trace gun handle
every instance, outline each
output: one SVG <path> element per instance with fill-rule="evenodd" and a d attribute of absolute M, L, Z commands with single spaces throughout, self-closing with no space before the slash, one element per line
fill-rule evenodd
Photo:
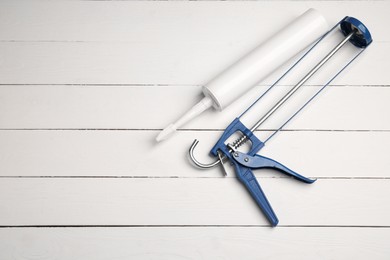
<path fill-rule="evenodd" d="M 279 221 L 271 206 L 266 197 L 260 186 L 251 169 L 243 167 L 236 163 L 234 163 L 237 173 L 238 178 L 245 186 L 249 192 L 263 212 L 270 223 L 273 227 L 277 226 Z"/>

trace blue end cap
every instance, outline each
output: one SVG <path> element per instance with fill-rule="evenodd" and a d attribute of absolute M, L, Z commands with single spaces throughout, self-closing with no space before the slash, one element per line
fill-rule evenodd
<path fill-rule="evenodd" d="M 341 20 L 340 26 L 341 30 L 346 37 L 349 34 L 354 30 L 358 31 L 350 38 L 350 42 L 357 47 L 362 48 L 364 48 L 371 44 L 372 40 L 371 34 L 365 25 L 357 19 L 352 17 L 346 17 L 342 22 Z"/>

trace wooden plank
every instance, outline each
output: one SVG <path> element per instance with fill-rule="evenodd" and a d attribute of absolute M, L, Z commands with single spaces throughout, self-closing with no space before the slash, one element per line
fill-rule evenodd
<path fill-rule="evenodd" d="M 200 100 L 201 87 L 193 86 L 126 86 L 91 86 L 87 87 L 79 86 L 0 86 L 0 129 L 16 129 L 21 128 L 36 129 L 137 129 L 161 129 L 174 120 Z M 349 130 L 390 130 L 390 121 L 380 115 L 390 110 L 390 88 L 386 87 L 359 86 L 353 87 L 337 87 L 333 86 L 324 91 L 313 103 L 285 127 L 286 129 Z M 247 94 L 222 112 L 211 110 L 198 117 L 185 126 L 186 129 L 223 129 L 232 121 L 233 117 L 238 115 L 261 93 L 265 91 L 266 86 L 259 86 Z M 261 127 L 264 129 L 276 129 L 298 108 L 317 87 L 304 87 L 294 101 L 278 114 L 272 117 L 269 123 Z M 276 101 L 276 97 L 271 92 L 270 97 L 260 102 L 259 107 L 249 113 L 246 123 L 250 126 L 252 122 L 268 109 L 267 105 Z M 285 93 L 287 86 L 280 86 L 274 90 L 276 94 Z"/>
<path fill-rule="evenodd" d="M 351 1 L 337 1 L 337 9 L 334 2 L 324 1 L 186 1 L 179 2 L 161 1 L 150 2 L 146 1 L 30 1 L 26 2 L 14 1 L 0 1 L 0 40 L 29 41 L 119 41 L 165 42 L 171 40 L 175 42 L 224 42 L 233 40 L 239 44 L 251 44 L 255 41 L 264 39 L 302 13 L 310 7 L 318 9 L 327 19 L 333 25 L 347 15 L 355 16 L 367 24 L 372 32 L 376 41 L 389 41 L 390 37 L 384 24 L 389 18 L 386 11 L 390 9 L 389 1 L 361 1 L 357 4 L 351 4 Z"/>
<path fill-rule="evenodd" d="M 53 131 L 38 130 L 34 131 L 0 131 L 0 176 L 118 176 L 153 177 L 223 177 L 219 167 L 205 171 L 196 168 L 190 164 L 187 155 L 189 146 L 196 137 L 201 141 L 195 153 L 198 159 L 205 162 L 209 162 L 213 159 L 208 157 L 208 151 L 215 142 L 221 133 L 217 131 L 208 132 L 180 132 L 174 137 L 168 141 L 158 144 L 153 141 L 157 131 Z M 306 176 L 319 177 L 346 177 L 375 178 L 390 177 L 388 156 L 390 152 L 390 132 L 356 132 L 288 131 L 280 133 L 261 150 L 260 154 L 275 159 Z M 258 177 L 284 176 L 279 173 L 269 170 L 254 171 Z M 230 177 L 235 176 L 233 172 Z"/>
<path fill-rule="evenodd" d="M 236 179 L 230 178 L 220 179 L 196 178 L 65 178 L 0 178 L 0 203 L 1 207 L 0 226 L 27 225 L 172 225 L 268 225 L 263 215 L 246 190 Z M 280 220 L 280 225 L 315 226 L 390 226 L 390 199 L 388 192 L 390 185 L 390 179 L 348 179 L 334 180 L 322 179 L 311 185 L 303 184 L 291 179 L 261 178 L 261 184 Z"/>
<path fill-rule="evenodd" d="M 134 84 L 177 85 L 200 85 L 205 84 L 223 70 L 240 58 L 252 48 L 235 51 L 230 48 L 231 42 L 218 43 L 191 42 L 185 43 L 169 41 L 165 43 L 153 42 L 136 42 L 132 43 L 120 42 L 0 42 L 0 55 L 2 59 L 0 66 L 0 84 Z M 390 42 L 375 42 L 358 61 L 353 64 L 353 73 L 346 73 L 334 82 L 343 85 L 390 85 L 390 80 L 386 70 L 387 61 L 390 59 L 388 51 Z M 344 64 L 336 61 L 345 59 L 348 53 L 341 52 L 334 59 L 335 63 Z M 272 80 L 263 80 L 262 84 L 271 84 Z M 330 47 L 335 46 L 336 42 L 326 43 Z M 322 81 L 312 81 L 313 84 L 322 84 Z"/>
<path fill-rule="evenodd" d="M 63 260 L 68 259 L 83 260 L 87 257 L 95 260 L 112 259 L 122 260 L 129 259 L 236 259 L 242 258 L 249 259 L 285 259 L 287 254 L 289 259 L 297 259 L 301 260 L 317 258 L 324 259 L 339 259 L 350 258 L 363 260 L 368 258 L 387 259 L 390 252 L 388 244 L 390 233 L 390 229 L 366 228 L 278 228 L 274 229 L 257 227 L 237 227 L 233 228 L 219 227 L 189 227 L 185 228 L 167 227 L 146 228 L 138 227 L 136 228 L 36 228 L 0 229 L 0 237 L 2 241 L 0 245 L 0 258 L 5 259 L 54 259 Z"/>
<path fill-rule="evenodd" d="M 166 3 L 120 2 L 110 3 L 105 1 L 91 2 L 66 2 L 46 3 L 33 1 L 28 3 L 23 3 L 24 8 L 20 8 L 21 3 L 7 2 L 2 3 L 4 31 L 6 36 L 0 44 L 1 55 L 0 74 L 2 84 L 157 84 L 183 84 L 197 85 L 204 84 L 222 70 L 274 33 L 275 29 L 282 27 L 307 8 L 307 3 L 270 2 L 188 3 Z M 338 80 L 339 84 L 369 84 L 382 85 L 390 82 L 386 72 L 387 51 L 389 42 L 385 37 L 386 32 L 375 31 L 387 18 L 386 12 L 377 10 L 387 10 L 389 2 L 365 3 L 352 8 L 348 2 L 342 2 L 336 12 L 331 4 L 324 2 L 312 2 L 331 16 L 331 20 L 338 21 L 346 11 L 355 13 L 373 22 L 377 41 L 365 56 L 366 61 L 354 65 L 354 74 L 345 76 Z M 259 25 L 265 21 L 275 21 L 275 26 L 264 26 L 259 34 Z M 275 4 L 283 12 L 278 19 L 273 19 Z M 376 10 L 375 15 L 368 15 L 370 9 Z M 27 15 L 21 10 L 27 10 L 35 15 Z M 180 21 L 173 23 L 167 17 Z M 235 21 L 244 21 L 244 25 Z M 232 20 L 232 12 L 236 16 Z M 221 17 L 216 20 L 216 14 Z"/>

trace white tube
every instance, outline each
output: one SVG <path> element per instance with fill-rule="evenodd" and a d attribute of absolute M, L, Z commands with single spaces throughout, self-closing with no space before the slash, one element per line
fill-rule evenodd
<path fill-rule="evenodd" d="M 223 109 L 234 101 L 251 88 L 302 50 L 306 48 L 325 33 L 328 31 L 328 24 L 322 15 L 317 11 L 313 9 L 309 9 L 287 26 L 218 75 L 203 87 L 203 92 L 206 97 L 200 102 L 204 105 L 197 105 L 184 115 L 184 119 L 180 119 L 175 123 L 171 124 L 159 134 L 156 140 L 160 141 L 165 139 L 177 129 L 189 121 L 193 118 L 212 106 L 219 110 Z"/>

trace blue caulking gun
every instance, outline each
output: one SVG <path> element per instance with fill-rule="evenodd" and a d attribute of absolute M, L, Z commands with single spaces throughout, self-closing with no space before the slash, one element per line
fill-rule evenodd
<path fill-rule="evenodd" d="M 272 85 L 247 109 L 229 125 L 215 145 L 211 150 L 210 154 L 218 159 L 214 162 L 209 164 L 200 163 L 194 156 L 194 150 L 199 141 L 195 140 L 189 150 L 190 157 L 194 164 L 200 168 L 205 169 L 211 168 L 218 165 L 222 165 L 226 174 L 224 163 L 229 162 L 233 165 L 238 178 L 245 186 L 272 226 L 276 226 L 279 221 L 255 177 L 252 171 L 253 169 L 272 168 L 293 177 L 298 180 L 309 184 L 314 182 L 315 180 L 307 178 L 295 172 L 276 161 L 266 157 L 257 154 L 264 144 L 280 130 L 305 107 L 324 89 L 347 67 L 371 44 L 372 40 L 371 35 L 365 25 L 355 18 L 347 16 L 338 23 L 330 30 L 320 37 L 320 38 L 309 50 Z M 347 43 L 347 41 L 359 49 L 356 55 L 350 60 L 329 80 L 296 111 L 285 123 L 263 142 L 254 135 L 254 131 L 269 118 L 310 78 L 337 52 Z M 339 43 L 293 87 L 267 112 L 249 129 L 240 121 L 241 117 L 245 114 L 286 75 L 299 63 L 322 41 L 332 32 L 339 27 L 345 38 Z M 249 140 L 251 147 L 249 152 L 242 152 L 237 149 Z M 241 136 L 233 142 L 229 142 L 233 134 L 238 134 Z M 206 106 L 210 106 L 207 102 Z"/>

